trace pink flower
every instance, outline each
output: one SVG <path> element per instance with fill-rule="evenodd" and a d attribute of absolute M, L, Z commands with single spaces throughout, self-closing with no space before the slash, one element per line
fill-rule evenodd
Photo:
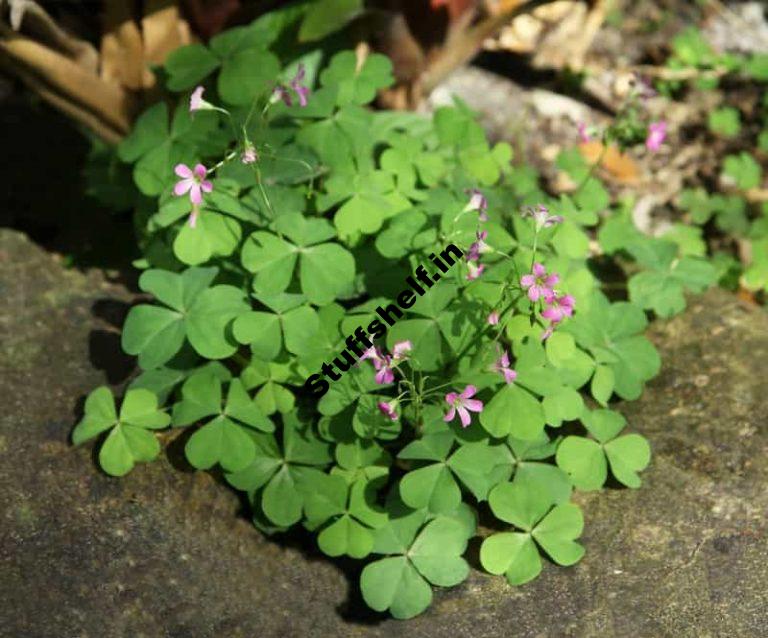
<path fill-rule="evenodd" d="M 542 313 L 542 317 L 549 320 L 554 326 L 565 318 L 572 316 L 575 302 L 574 298 L 570 295 L 553 295 L 546 300 L 548 307 Z"/>
<path fill-rule="evenodd" d="M 189 111 L 192 112 L 203 109 L 206 102 L 202 96 L 204 92 L 204 86 L 197 86 L 192 93 L 190 97 L 189 107 Z"/>
<path fill-rule="evenodd" d="M 591 137 L 588 132 L 586 124 L 583 122 L 578 122 L 577 128 L 580 140 L 583 143 L 587 143 L 591 141 Z"/>
<path fill-rule="evenodd" d="M 367 359 L 371 360 L 377 372 L 375 376 L 375 380 L 377 384 L 384 384 L 391 383 L 394 379 L 394 373 L 391 364 L 392 361 L 390 356 L 382 353 L 378 347 L 373 346 L 365 350 L 360 358 L 361 361 Z"/>
<path fill-rule="evenodd" d="M 308 102 L 308 97 L 310 89 L 301 84 L 305 76 L 305 68 L 303 64 L 299 64 L 295 76 L 289 83 L 290 88 L 280 84 L 275 87 L 273 94 L 273 100 L 282 100 L 288 107 L 292 106 L 293 101 L 290 90 L 294 91 L 298 97 L 300 106 L 305 107 Z"/>
<path fill-rule="evenodd" d="M 177 196 L 181 196 L 188 192 L 191 202 L 195 205 L 199 205 L 203 202 L 202 192 L 209 193 L 213 190 L 213 186 L 211 182 L 205 179 L 207 171 L 204 165 L 197 163 L 193 170 L 185 164 L 177 164 L 174 169 L 175 174 L 182 179 L 175 184 L 173 193 Z"/>
<path fill-rule="evenodd" d="M 483 409 L 483 404 L 480 400 L 470 399 L 477 393 L 477 388 L 472 385 L 467 385 L 462 393 L 458 394 L 454 392 L 447 393 L 444 400 L 449 404 L 450 408 L 444 417 L 444 422 L 449 422 L 453 420 L 458 412 L 461 421 L 462 427 L 466 428 L 471 422 L 471 417 L 468 411 L 480 413 Z"/>
<path fill-rule="evenodd" d="M 301 83 L 304 79 L 305 75 L 305 69 L 304 65 L 300 63 L 297 70 L 296 74 L 290 83 L 290 86 L 297 95 L 301 107 L 305 107 L 308 101 L 307 98 L 310 91 L 308 87 L 303 86 Z"/>
<path fill-rule="evenodd" d="M 517 376 L 517 372 L 509 367 L 510 365 L 509 357 L 506 350 L 502 352 L 502 353 L 499 359 L 494 363 L 493 370 L 502 374 L 507 384 L 513 383 Z"/>
<path fill-rule="evenodd" d="M 241 155 L 241 162 L 244 164 L 251 164 L 258 161 L 258 154 L 254 146 L 250 143 L 246 143 L 246 145 Z"/>
<path fill-rule="evenodd" d="M 490 325 L 498 325 L 499 321 L 499 313 L 494 311 L 489 314 L 487 318 L 487 323 Z"/>
<path fill-rule="evenodd" d="M 535 227 L 537 232 L 544 228 L 548 228 L 563 221 L 563 217 L 559 215 L 549 215 L 549 209 L 541 204 L 536 207 L 527 207 L 523 209 L 522 214 L 523 217 L 532 217 L 535 223 Z"/>
<path fill-rule="evenodd" d="M 481 191 L 477 189 L 470 189 L 464 192 L 472 196 L 463 211 L 477 211 L 479 214 L 478 219 L 483 222 L 488 220 L 488 217 L 485 211 L 487 210 L 487 200 Z"/>
<path fill-rule="evenodd" d="M 412 343 L 408 340 L 395 343 L 392 350 L 392 358 L 393 362 L 397 363 L 401 361 L 406 359 L 408 354 L 412 349 Z"/>
<path fill-rule="evenodd" d="M 488 231 L 484 230 L 476 233 L 476 237 L 477 241 L 473 242 L 470 246 L 467 253 L 467 261 L 479 260 L 480 255 L 488 252 L 492 249 L 484 242 L 488 235 Z"/>
<path fill-rule="evenodd" d="M 664 121 L 650 123 L 648 127 L 648 134 L 645 143 L 647 149 L 654 152 L 659 150 L 666 137 L 667 131 L 667 123 Z"/>
<path fill-rule="evenodd" d="M 393 421 L 397 421 L 398 417 L 396 410 L 398 404 L 397 399 L 389 402 L 385 402 L 381 401 L 377 403 L 377 407 L 383 415 Z"/>
<path fill-rule="evenodd" d="M 394 368 L 402 361 L 407 360 L 407 354 L 412 350 L 412 343 L 407 340 L 396 343 L 393 348 L 392 355 L 385 354 L 378 348 L 373 346 L 364 351 L 359 360 L 370 359 L 377 371 L 375 378 L 376 383 L 381 384 L 387 384 L 394 381 Z"/>
<path fill-rule="evenodd" d="M 545 266 L 540 263 L 534 263 L 531 274 L 522 275 L 520 282 L 522 287 L 528 291 L 528 297 L 532 302 L 536 302 L 540 297 L 547 301 L 554 296 L 553 287 L 559 280 L 559 275 L 555 274 L 547 275 Z"/>
<path fill-rule="evenodd" d="M 483 272 L 486 267 L 482 264 L 476 264 L 470 261 L 468 264 L 468 273 L 466 277 L 467 280 L 470 281 L 476 280 Z"/>

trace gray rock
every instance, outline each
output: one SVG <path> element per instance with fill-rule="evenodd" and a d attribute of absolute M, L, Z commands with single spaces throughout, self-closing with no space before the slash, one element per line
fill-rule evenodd
<path fill-rule="evenodd" d="M 375 636 L 536 637 L 765 637 L 768 630 L 768 489 L 768 391 L 768 316 L 717 289 L 694 301 L 684 316 L 654 326 L 651 336 L 662 350 L 664 369 L 640 401 L 623 406 L 633 428 L 650 438 L 655 454 L 640 490 L 615 489 L 579 496 L 586 518 L 586 558 L 573 569 L 547 565 L 541 577 L 527 586 L 511 589 L 504 580 L 475 571 L 464 585 L 438 593 L 428 613 L 401 623 L 366 611 L 357 592 L 354 565 L 327 560 L 301 535 L 282 543 L 266 539 L 246 520 L 239 497 L 208 474 L 190 472 L 178 458 L 178 446 L 172 443 L 168 457 L 138 467 L 124 479 L 108 478 L 96 469 L 89 448 L 72 449 L 68 442 L 78 400 L 98 384 L 125 379 L 131 362 L 118 356 L 116 327 L 131 296 L 97 271 L 70 271 L 18 233 L 0 230 L 0 370 L 0 636 L 12 638 L 129 637 Z"/>

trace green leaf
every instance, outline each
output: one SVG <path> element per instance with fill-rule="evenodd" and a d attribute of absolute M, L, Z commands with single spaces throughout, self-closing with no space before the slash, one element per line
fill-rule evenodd
<path fill-rule="evenodd" d="M 224 101 L 234 105 L 247 105 L 251 103 L 259 96 L 273 89 L 280 67 L 279 60 L 271 53 L 260 47 L 252 47 L 238 52 L 224 60 L 218 79 L 218 91 Z"/>
<path fill-rule="evenodd" d="M 168 415 L 158 409 L 156 395 L 148 390 L 140 388 L 131 389 L 126 392 L 118 417 L 111 391 L 105 385 L 93 391 L 86 399 L 83 418 L 74 429 L 72 436 L 73 443 L 77 445 L 111 428 L 99 451 L 99 463 L 103 470 L 112 476 L 123 476 L 133 468 L 136 462 L 153 460 L 160 453 L 160 446 L 154 435 L 146 430 L 165 428 L 171 420 Z"/>
<path fill-rule="evenodd" d="M 173 410 L 173 422 L 175 426 L 182 426 L 189 425 L 206 417 L 221 413 L 222 402 L 221 381 L 208 372 L 203 371 L 191 375 L 184 383 L 181 390 L 182 400 L 175 404 Z"/>
<path fill-rule="evenodd" d="M 169 415 L 158 410 L 158 400 L 154 393 L 145 389 L 138 388 L 127 391 L 120 408 L 119 420 L 123 423 L 141 428 L 152 429 L 161 429 L 168 426 L 170 421 Z"/>
<path fill-rule="evenodd" d="M 344 290 L 351 284 L 355 273 L 355 260 L 350 252 L 338 245 L 329 243 L 302 249 L 300 263 L 300 280 L 302 289 L 312 303 L 323 305 L 330 303 Z"/>
<path fill-rule="evenodd" d="M 311 5 L 302 22 L 299 32 L 299 41 L 304 42 L 311 42 L 321 39 L 342 28 L 363 9 L 362 0 L 321 0 Z"/>
<path fill-rule="evenodd" d="M 246 391 L 240 379 L 233 379 L 230 383 L 226 405 L 225 414 L 241 423 L 264 432 L 271 432 L 275 430 L 274 425 L 268 417 L 266 417 Z"/>
<path fill-rule="evenodd" d="M 748 190 L 759 186 L 762 178 L 762 171 L 760 166 L 748 152 L 743 151 L 738 155 L 730 155 L 726 157 L 723 166 L 723 174 L 737 185 L 741 190 Z"/>
<path fill-rule="evenodd" d="M 595 369 L 594 375 L 592 379 L 590 388 L 592 395 L 601 405 L 605 406 L 610 398 L 613 392 L 615 384 L 615 378 L 613 370 L 609 366 L 603 365 L 598 365 Z"/>
<path fill-rule="evenodd" d="M 440 513 L 449 513 L 455 510 L 461 501 L 461 492 L 450 470 L 442 464 L 434 464 L 408 472 L 401 480 L 399 485 L 400 495 L 404 502 L 415 509 L 426 508 L 431 512 Z"/>
<path fill-rule="evenodd" d="M 358 559 L 363 558 L 369 554 L 373 546 L 373 536 L 370 529 L 366 527 L 347 514 L 345 514 L 322 530 L 318 536 L 318 544 L 321 550 L 329 556 L 334 557 L 345 555 Z"/>
<path fill-rule="evenodd" d="M 123 424 L 117 424 L 112 430 L 104 442 L 99 453 L 99 462 L 103 470 L 112 476 L 124 476 L 133 468 L 136 461 L 150 461 L 157 457 L 160 451 L 160 445 L 153 434 L 139 427 Z"/>
<path fill-rule="evenodd" d="M 481 548 L 480 557 L 482 565 L 493 574 L 506 573 L 509 584 L 522 584 L 536 577 L 541 569 L 541 562 L 533 540 L 556 562 L 563 565 L 570 565 L 578 561 L 583 555 L 585 549 L 573 540 L 581 535 L 583 528 L 583 517 L 578 507 L 569 503 L 555 505 L 548 494 L 536 489 L 535 484 L 519 483 L 502 483 L 492 490 L 489 500 L 494 515 L 522 529 L 527 533 L 502 533 L 486 538 Z"/>
<path fill-rule="evenodd" d="M 191 268 L 181 274 L 168 273 L 161 276 L 155 271 L 145 271 L 139 284 L 148 291 L 157 286 L 159 300 L 176 305 L 181 300 L 182 304 L 172 310 L 164 307 L 142 304 L 132 308 L 127 317 L 122 336 L 122 344 L 125 351 L 139 356 L 139 364 L 146 369 L 155 368 L 167 362 L 181 349 L 185 336 L 198 354 L 209 359 L 222 359 L 236 352 L 237 344 L 229 333 L 229 325 L 236 316 L 247 311 L 249 307 L 242 292 L 233 286 L 223 285 L 206 288 L 216 274 L 216 269 Z"/>
<path fill-rule="evenodd" d="M 265 295 L 274 295 L 285 291 L 291 281 L 297 258 L 297 248 L 274 235 L 263 231 L 256 231 L 249 236 L 244 245 L 242 253 L 242 262 L 244 267 L 251 272 L 257 273 L 254 282 L 254 288 L 257 293 Z"/>
<path fill-rule="evenodd" d="M 456 585 L 465 580 L 469 573 L 469 564 L 461 557 L 467 546 L 467 539 L 461 524 L 450 518 L 437 518 L 427 525 L 411 546 L 408 553 L 410 559 L 420 574 L 433 584 L 446 587 Z"/>
<path fill-rule="evenodd" d="M 741 129 L 740 114 L 738 110 L 732 107 L 723 107 L 712 111 L 708 114 L 708 126 L 710 131 L 723 137 L 734 137 L 738 135 Z"/>
<path fill-rule="evenodd" d="M 367 605 L 376 611 L 389 611 L 396 619 L 408 619 L 422 613 L 432 602 L 432 589 L 404 555 L 382 559 L 367 565 L 361 573 L 360 584 L 363 597 Z"/>
<path fill-rule="evenodd" d="M 493 513 L 496 518 L 512 524 L 525 531 L 531 531 L 537 522 L 543 517 L 553 504 L 549 494 L 537 490 L 533 490 L 527 485 L 523 483 L 501 483 L 492 489 L 489 495 L 489 504 Z"/>
<path fill-rule="evenodd" d="M 186 456 L 190 463 L 198 469 L 209 469 L 218 462 L 226 471 L 235 472 L 245 469 L 255 458 L 256 451 L 253 441 L 241 427 L 226 417 L 220 415 L 215 418 L 196 431 L 187 442 L 185 449 Z"/>
<path fill-rule="evenodd" d="M 183 314 L 161 307 L 142 304 L 132 308 L 127 316 L 122 335 L 122 347 L 129 354 L 139 355 L 139 365 L 145 369 L 155 368 L 167 362 L 180 350 L 185 338 L 185 328 Z"/>
<path fill-rule="evenodd" d="M 219 66 L 219 60 L 204 46 L 200 44 L 191 44 L 174 50 L 167 57 L 165 66 L 168 76 L 167 87 L 172 91 L 183 91 L 192 87 L 199 83 Z"/>
<path fill-rule="evenodd" d="M 482 567 L 492 574 L 505 574 L 510 585 L 521 585 L 532 580 L 538 576 L 542 568 L 540 555 L 530 535 L 522 533 L 505 532 L 494 534 L 483 541 L 480 551 L 480 560 Z"/>
<path fill-rule="evenodd" d="M 195 266 L 206 262 L 214 256 L 226 256 L 231 255 L 239 243 L 241 236 L 241 227 L 237 221 L 229 217 L 208 211 L 200 212 L 195 228 L 191 227 L 188 223 L 184 224 L 175 239 L 173 245 L 174 254 L 184 264 Z"/>
<path fill-rule="evenodd" d="M 98 435 L 116 424 L 118 419 L 113 396 L 111 390 L 104 385 L 90 392 L 85 402 L 83 419 L 77 424 L 72 434 L 73 444 L 78 445 Z"/>
<path fill-rule="evenodd" d="M 250 344 L 253 354 L 260 359 L 267 361 L 275 359 L 282 350 L 282 338 L 280 316 L 276 314 L 261 312 L 249 312 L 238 317 L 233 324 L 233 334 L 239 343 Z"/>
<path fill-rule="evenodd" d="M 607 465 L 601 445 L 593 440 L 577 436 L 568 436 L 560 444 L 558 448 L 556 458 L 558 466 L 568 474 L 577 489 L 587 491 L 601 489 L 607 477 Z"/>
<path fill-rule="evenodd" d="M 584 548 L 574 541 L 583 532 L 583 516 L 578 506 L 570 503 L 555 506 L 533 530 L 532 535 L 536 541 L 556 563 L 566 566 L 572 565 L 579 561 L 584 555 Z"/>
<path fill-rule="evenodd" d="M 159 140 L 165 140 L 168 135 L 168 124 L 169 116 L 168 107 L 165 102 L 159 102 L 142 113 L 135 122 L 130 133 L 118 146 L 118 157 L 125 162 L 135 162 L 157 146 Z"/>
<path fill-rule="evenodd" d="M 284 465 L 274 476 L 265 488 L 262 498 L 262 506 L 266 515 L 275 523 L 282 526 L 288 526 L 293 524 L 301 518 L 304 499 L 298 487 L 295 473 L 288 467 Z"/>
<path fill-rule="evenodd" d="M 393 83 L 392 64 L 388 57 L 380 54 L 371 54 L 366 57 L 359 69 L 356 54 L 352 51 L 341 51 L 332 58 L 329 65 L 320 75 L 320 81 L 324 87 L 337 87 L 336 101 L 339 106 L 350 104 L 362 105 L 371 102 L 379 89 L 388 87 Z"/>
<path fill-rule="evenodd" d="M 228 331 L 230 324 L 235 317 L 247 311 L 249 307 L 241 290 L 230 285 L 219 285 L 207 289 L 199 294 L 190 308 L 186 316 L 186 326 L 187 338 L 196 352 L 205 358 L 212 359 L 222 359 L 232 355 L 237 349 L 237 344 Z"/>
<path fill-rule="evenodd" d="M 615 439 L 607 443 L 604 447 L 612 472 L 618 481 L 631 488 L 638 488 L 642 482 L 636 473 L 646 468 L 650 461 L 651 451 L 647 440 L 638 434 L 628 434 Z"/>
<path fill-rule="evenodd" d="M 493 437 L 502 437 L 511 434 L 517 438 L 524 439 L 535 439 L 543 431 L 545 424 L 545 416 L 541 403 L 530 394 L 516 385 L 505 385 L 491 400 L 480 414 L 480 423 Z"/>

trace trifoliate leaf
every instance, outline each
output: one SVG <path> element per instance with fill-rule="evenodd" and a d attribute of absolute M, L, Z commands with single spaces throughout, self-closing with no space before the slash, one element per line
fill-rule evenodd
<path fill-rule="evenodd" d="M 90 439 L 105 431 L 110 430 L 99 451 L 99 463 L 104 471 L 114 476 L 123 476 L 131 470 L 136 462 L 153 460 L 160 453 L 160 446 L 155 436 L 149 430 L 165 428 L 170 422 L 169 415 L 159 410 L 156 395 L 145 389 L 139 388 L 127 390 L 119 414 L 117 414 L 112 394 L 108 387 L 100 387 L 93 391 L 86 400 L 83 419 L 76 426 L 72 434 L 73 443 L 77 445 Z"/>
<path fill-rule="evenodd" d="M 192 44 L 175 49 L 169 54 L 165 63 L 165 68 L 168 74 L 167 88 L 173 91 L 182 91 L 190 88 L 199 83 L 219 66 L 220 62 L 206 47 L 200 44 Z"/>
<path fill-rule="evenodd" d="M 368 55 L 360 66 L 355 52 L 350 51 L 342 51 L 332 58 L 329 65 L 320 75 L 320 80 L 323 86 L 337 88 L 336 100 L 339 106 L 350 104 L 362 105 L 371 102 L 375 96 L 378 89 L 390 86 L 393 81 L 391 61 L 385 56 L 378 54 Z"/>

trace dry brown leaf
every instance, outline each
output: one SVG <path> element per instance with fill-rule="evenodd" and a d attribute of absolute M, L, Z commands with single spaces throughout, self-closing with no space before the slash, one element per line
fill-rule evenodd
<path fill-rule="evenodd" d="M 597 140 L 579 144 L 579 151 L 589 164 L 594 164 L 600 160 L 600 168 L 606 172 L 607 176 L 614 181 L 624 184 L 633 184 L 638 182 L 640 177 L 640 170 L 638 165 L 632 157 L 625 153 L 621 153 L 615 145 L 608 146 L 603 152 L 603 144 Z"/>
<path fill-rule="evenodd" d="M 102 79 L 118 84 L 136 92 L 145 86 L 144 59 L 144 49 L 141 33 L 138 26 L 133 18 L 132 3 L 119 0 L 109 0 L 104 4 L 103 25 L 104 32 L 101 43 L 101 65 L 100 74 Z"/>
<path fill-rule="evenodd" d="M 31 73 L 53 91 L 65 98 L 71 100 L 92 113 L 97 114 L 109 125 L 120 131 L 128 132 L 132 119 L 132 103 L 124 91 L 117 85 L 107 83 L 85 70 L 72 60 L 30 39 L 16 34 L 0 24 L 0 53 L 4 54 L 12 65 Z"/>
<path fill-rule="evenodd" d="M 163 64 L 168 54 L 177 48 L 193 42 L 189 25 L 181 16 L 180 10 L 176 3 L 170 0 L 149 0 L 144 7 L 144 15 L 141 25 L 145 50 L 144 55 L 146 63 L 153 64 Z"/>
<path fill-rule="evenodd" d="M 755 305 L 760 305 L 756 297 L 754 292 L 740 286 L 736 294 L 739 299 L 750 304 Z"/>

